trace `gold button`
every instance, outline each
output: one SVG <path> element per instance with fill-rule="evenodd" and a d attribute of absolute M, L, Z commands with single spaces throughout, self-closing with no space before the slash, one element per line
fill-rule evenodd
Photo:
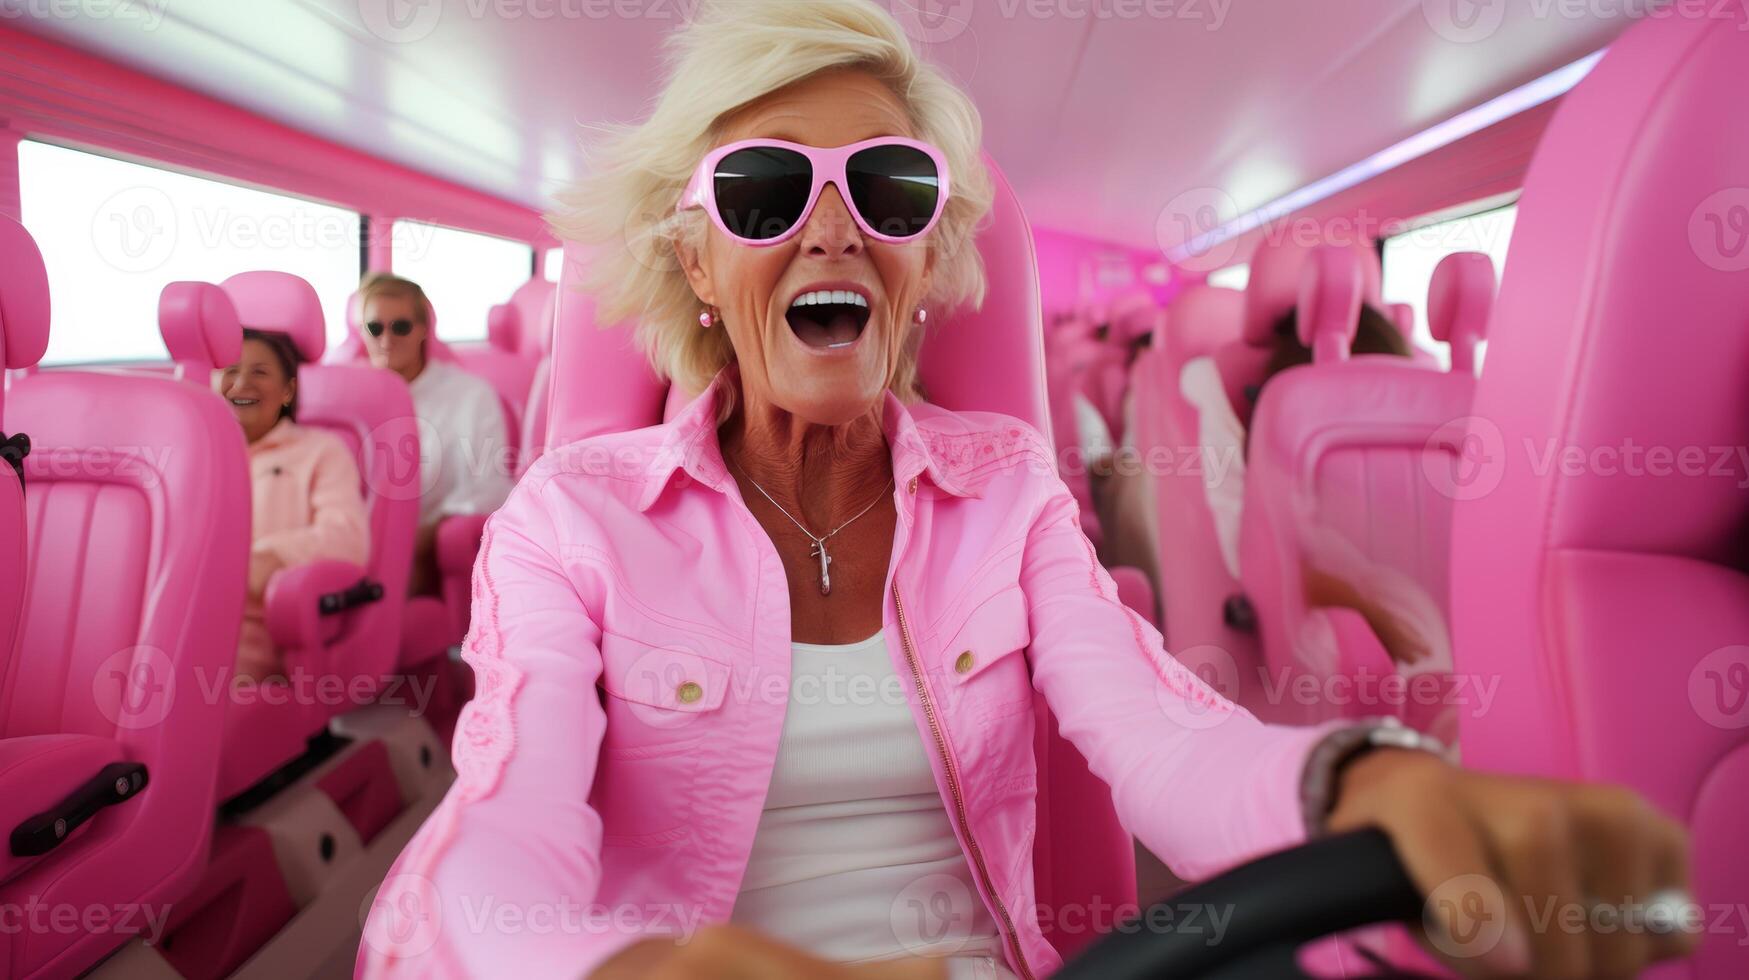
<path fill-rule="evenodd" d="M 963 674 L 970 672 L 974 665 L 975 660 L 973 654 L 969 649 L 960 653 L 955 662 L 955 668 L 958 673 Z"/>
<path fill-rule="evenodd" d="M 676 694 L 679 701 L 684 704 L 691 704 L 700 700 L 704 693 L 701 685 L 695 682 L 688 681 L 681 684 L 677 689 Z"/>
<path fill-rule="evenodd" d="M 907 488 L 910 494 L 915 495 L 918 485 L 918 479 L 914 477 L 909 480 Z"/>

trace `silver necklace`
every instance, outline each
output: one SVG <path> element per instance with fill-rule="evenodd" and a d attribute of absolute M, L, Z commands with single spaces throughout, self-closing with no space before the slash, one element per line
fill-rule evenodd
<path fill-rule="evenodd" d="M 819 560 L 821 577 L 820 588 L 822 595 L 829 595 L 831 590 L 829 567 L 832 560 L 825 542 L 874 508 L 886 495 L 885 490 L 890 490 L 894 485 L 894 479 L 890 478 L 886 489 L 859 512 L 824 535 L 815 535 L 799 520 L 785 509 L 756 481 L 739 466 L 731 461 L 737 471 L 766 499 L 811 540 L 812 546 L 809 555 Z"/>

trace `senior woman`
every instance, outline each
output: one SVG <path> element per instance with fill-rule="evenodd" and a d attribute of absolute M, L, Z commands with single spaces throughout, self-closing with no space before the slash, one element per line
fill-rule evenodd
<path fill-rule="evenodd" d="M 1045 976 L 1059 964 L 1031 905 L 1035 798 L 1031 697 L 1035 687 L 1114 796 L 1125 826 L 1185 877 L 1203 876 L 1326 828 L 1384 827 L 1423 890 L 1470 873 L 1494 878 L 1507 896 L 1616 904 L 1687 884 L 1683 832 L 1626 791 L 1472 773 L 1364 730 L 1270 727 L 1222 700 L 1164 652 L 1160 635 L 1118 603 L 1039 434 L 1007 417 L 942 411 L 914 399 L 916 335 L 930 315 L 981 299 L 983 273 L 970 236 L 992 197 L 972 102 L 916 56 L 891 17 L 865 0 L 756 0 L 710 5 L 672 39 L 672 76 L 647 122 L 613 135 L 553 223 L 563 238 L 604 244 L 597 272 L 606 320 L 631 317 L 655 367 L 703 395 L 668 424 L 580 443 L 543 457 L 487 526 L 474 580 L 474 624 L 465 648 L 480 685 L 456 733 L 457 783 L 404 852 L 373 904 L 360 955 L 361 976 L 830 977 Z M 1478 914 L 1507 917 L 1504 937 L 1466 971 L 1545 976 L 1628 975 L 1648 959 L 1682 952 L 1689 937 L 1541 929 L 1516 900 Z M 1470 935 L 1470 903 L 1434 903 L 1435 926 Z"/>

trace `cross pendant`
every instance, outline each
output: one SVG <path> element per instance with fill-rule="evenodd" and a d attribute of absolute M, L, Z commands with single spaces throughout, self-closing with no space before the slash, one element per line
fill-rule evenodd
<path fill-rule="evenodd" d="M 829 567 L 832 560 L 823 541 L 816 541 L 809 556 L 819 558 L 821 581 L 820 589 L 822 595 L 829 595 L 831 590 Z"/>

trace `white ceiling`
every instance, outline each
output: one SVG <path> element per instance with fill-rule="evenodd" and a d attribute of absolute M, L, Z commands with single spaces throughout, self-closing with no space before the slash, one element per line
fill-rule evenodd
<path fill-rule="evenodd" d="M 1241 212 L 1256 207 L 1607 44 L 1626 24 L 1620 2 L 1563 0 L 877 0 L 900 5 L 920 2 L 930 16 L 909 18 L 929 55 L 969 88 L 985 116 L 987 147 L 1007 171 L 1034 223 L 1147 248 L 1170 247 L 1184 238 L 1176 212 L 1213 195 Z M 659 42 L 698 0 L 73 0 L 25 4 L 25 27 L 340 143 L 539 208 L 582 164 L 577 148 L 582 125 L 637 120 L 656 90 Z"/>

